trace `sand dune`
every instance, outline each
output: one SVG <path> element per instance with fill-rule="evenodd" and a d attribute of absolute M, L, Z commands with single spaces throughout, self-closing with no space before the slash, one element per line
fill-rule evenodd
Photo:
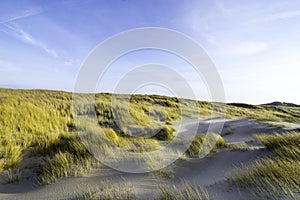
<path fill-rule="evenodd" d="M 117 184 L 123 182 L 129 182 L 134 188 L 138 199 L 147 199 L 154 196 L 158 185 L 163 184 L 171 184 L 180 185 L 186 182 L 195 185 L 206 187 L 210 195 L 215 199 L 238 199 L 243 197 L 239 195 L 245 195 L 250 198 L 249 194 L 242 191 L 229 183 L 226 182 L 226 177 L 235 171 L 236 167 L 243 165 L 247 165 L 256 159 L 267 156 L 273 156 L 270 152 L 263 148 L 253 148 L 253 150 L 247 151 L 236 151 L 229 149 L 223 149 L 216 153 L 210 155 L 203 159 L 190 158 L 187 160 L 178 160 L 167 168 L 173 172 L 173 178 L 169 179 L 162 178 L 149 173 L 139 174 L 132 174 L 121 172 L 108 168 L 100 169 L 95 171 L 87 177 L 75 178 L 61 180 L 51 185 L 41 186 L 36 186 L 30 181 L 24 181 L 18 184 L 8 184 L 0 186 L 0 199 L 31 199 L 68 199 L 72 194 L 87 190 L 88 186 L 93 187 L 101 184 L 105 181 Z M 245 119 L 225 121 L 225 125 L 221 135 L 230 144 L 244 142 L 253 147 L 260 145 L 250 139 L 252 135 L 258 133 L 271 133 L 284 131 L 284 128 L 275 127 L 271 127 L 267 125 L 261 124 L 254 120 Z M 185 131 L 192 127 L 197 127 L 199 133 L 207 131 L 209 123 L 221 123 L 217 120 L 211 121 L 190 119 L 185 122 Z"/>

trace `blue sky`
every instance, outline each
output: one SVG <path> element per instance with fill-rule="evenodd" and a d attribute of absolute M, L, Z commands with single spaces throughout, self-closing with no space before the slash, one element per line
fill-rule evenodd
<path fill-rule="evenodd" d="M 32 89 L 39 88 L 72 91 L 81 64 L 95 47 L 110 36 L 129 29 L 145 27 L 160 27 L 172 29 L 183 33 L 192 38 L 202 46 L 216 65 L 223 82 L 227 102 L 265 103 L 277 100 L 296 103 L 300 104 L 300 95 L 298 91 L 300 66 L 300 0 L 265 0 L 257 1 L 249 0 L 237 1 L 233 0 L 161 1 L 155 0 L 69 1 L 52 1 L 0 1 L 0 87 Z M 188 66 L 173 56 L 151 51 L 146 51 L 129 55 L 125 60 L 121 59 L 107 75 L 99 87 L 99 91 L 113 91 L 112 83 L 117 81 L 124 71 L 128 70 L 135 63 L 151 62 L 151 58 L 156 62 L 160 61 L 172 66 L 187 78 L 196 92 L 199 99 L 209 100 L 209 94 L 203 81 L 199 80 L 188 70 Z M 162 91 L 153 88 L 142 92 L 149 92 Z"/>

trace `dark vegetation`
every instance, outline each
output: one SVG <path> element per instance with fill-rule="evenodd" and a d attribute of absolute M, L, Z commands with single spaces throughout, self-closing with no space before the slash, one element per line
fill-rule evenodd
<path fill-rule="evenodd" d="M 295 107 L 300 107 L 300 105 L 294 104 L 293 103 L 281 102 L 276 101 L 271 103 L 265 104 L 262 105 L 271 106 L 280 106 Z"/>

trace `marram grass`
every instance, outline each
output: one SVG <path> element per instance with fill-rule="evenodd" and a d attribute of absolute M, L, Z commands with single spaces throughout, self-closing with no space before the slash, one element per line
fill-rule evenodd
<path fill-rule="evenodd" d="M 209 116 L 212 112 L 212 103 L 204 102 L 154 95 L 133 95 L 129 98 L 125 95 L 96 94 L 94 105 L 89 104 L 87 96 L 83 95 L 76 108 L 72 108 L 72 93 L 58 91 L 36 90 L 22 90 L 0 89 L 0 173 L 3 174 L 16 169 L 20 170 L 20 179 L 22 179 L 22 170 L 27 166 L 20 165 L 29 157 L 36 157 L 43 161 L 40 165 L 38 179 L 45 183 L 53 182 L 62 177 L 76 176 L 83 174 L 98 165 L 79 140 L 77 135 L 78 129 L 74 122 L 74 112 L 81 116 L 95 114 L 98 126 L 104 129 L 107 137 L 111 143 L 131 151 L 136 151 L 140 152 L 151 151 L 161 148 L 160 143 L 168 140 L 172 140 L 174 131 L 172 127 L 173 121 L 178 120 L 182 116 Z M 260 120 L 269 120 L 299 122 L 300 110 L 295 108 L 256 106 L 249 108 L 242 108 L 226 104 L 227 118 L 252 118 Z M 150 138 L 134 138 L 136 127 L 140 128 L 142 137 L 158 133 Z M 226 111 L 220 106 L 214 106 L 216 113 Z M 129 104 L 129 112 L 124 105 L 124 98 Z M 116 97 L 116 103 L 112 106 L 111 100 Z M 118 123 L 113 119 L 118 115 Z M 287 153 L 282 147 L 281 153 Z M 75 169 L 75 165 L 82 166 Z M 195 155 L 198 150 L 195 146 Z"/>
<path fill-rule="evenodd" d="M 289 197 L 293 199 L 299 198 L 300 188 L 300 132 L 289 132 L 291 133 L 269 135 L 271 134 L 258 134 L 254 137 L 263 144 L 276 155 L 274 158 L 263 158 L 256 161 L 250 166 L 240 169 L 233 178 L 233 180 L 243 187 L 249 189 L 253 192 L 260 198 L 267 199 L 278 198 L 281 196 Z"/>

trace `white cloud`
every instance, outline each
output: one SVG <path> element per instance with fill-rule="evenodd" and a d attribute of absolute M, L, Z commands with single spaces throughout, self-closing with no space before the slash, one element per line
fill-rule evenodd
<path fill-rule="evenodd" d="M 300 15 L 300 10 L 296 10 L 294 11 L 289 11 L 278 13 L 272 14 L 268 16 L 262 17 L 252 20 L 249 22 L 250 24 L 253 23 L 272 22 L 273 21 L 284 20 L 296 17 L 299 17 Z"/>
<path fill-rule="evenodd" d="M 21 13 L 14 15 L 13 15 L 6 17 L 2 17 L 0 20 L 0 24 L 3 24 L 15 21 L 16 20 L 22 19 L 28 17 L 32 16 L 37 15 L 43 12 L 44 11 L 40 8 L 38 7 L 34 7 L 36 8 L 30 8 L 21 12 Z"/>
<path fill-rule="evenodd" d="M 267 49 L 269 46 L 268 44 L 264 42 L 250 41 L 246 41 L 236 45 L 227 45 L 224 47 L 220 47 L 219 50 L 220 48 L 219 52 L 218 49 L 216 55 L 223 56 L 243 56 L 252 55 L 263 51 Z"/>
<path fill-rule="evenodd" d="M 5 32 L 8 34 L 12 35 L 23 42 L 39 48 L 41 49 L 50 55 L 54 57 L 58 57 L 58 55 L 56 51 L 50 48 L 45 44 L 25 31 L 19 27 L 6 24 L 5 23 L 5 28 L 6 26 L 7 30 L 3 32 Z"/>
<path fill-rule="evenodd" d="M 249 55 L 257 53 L 263 51 L 268 48 L 268 44 L 263 42 L 256 42 L 250 41 L 252 42 L 245 42 L 229 50 L 229 54 L 237 56 L 242 55 Z"/>

